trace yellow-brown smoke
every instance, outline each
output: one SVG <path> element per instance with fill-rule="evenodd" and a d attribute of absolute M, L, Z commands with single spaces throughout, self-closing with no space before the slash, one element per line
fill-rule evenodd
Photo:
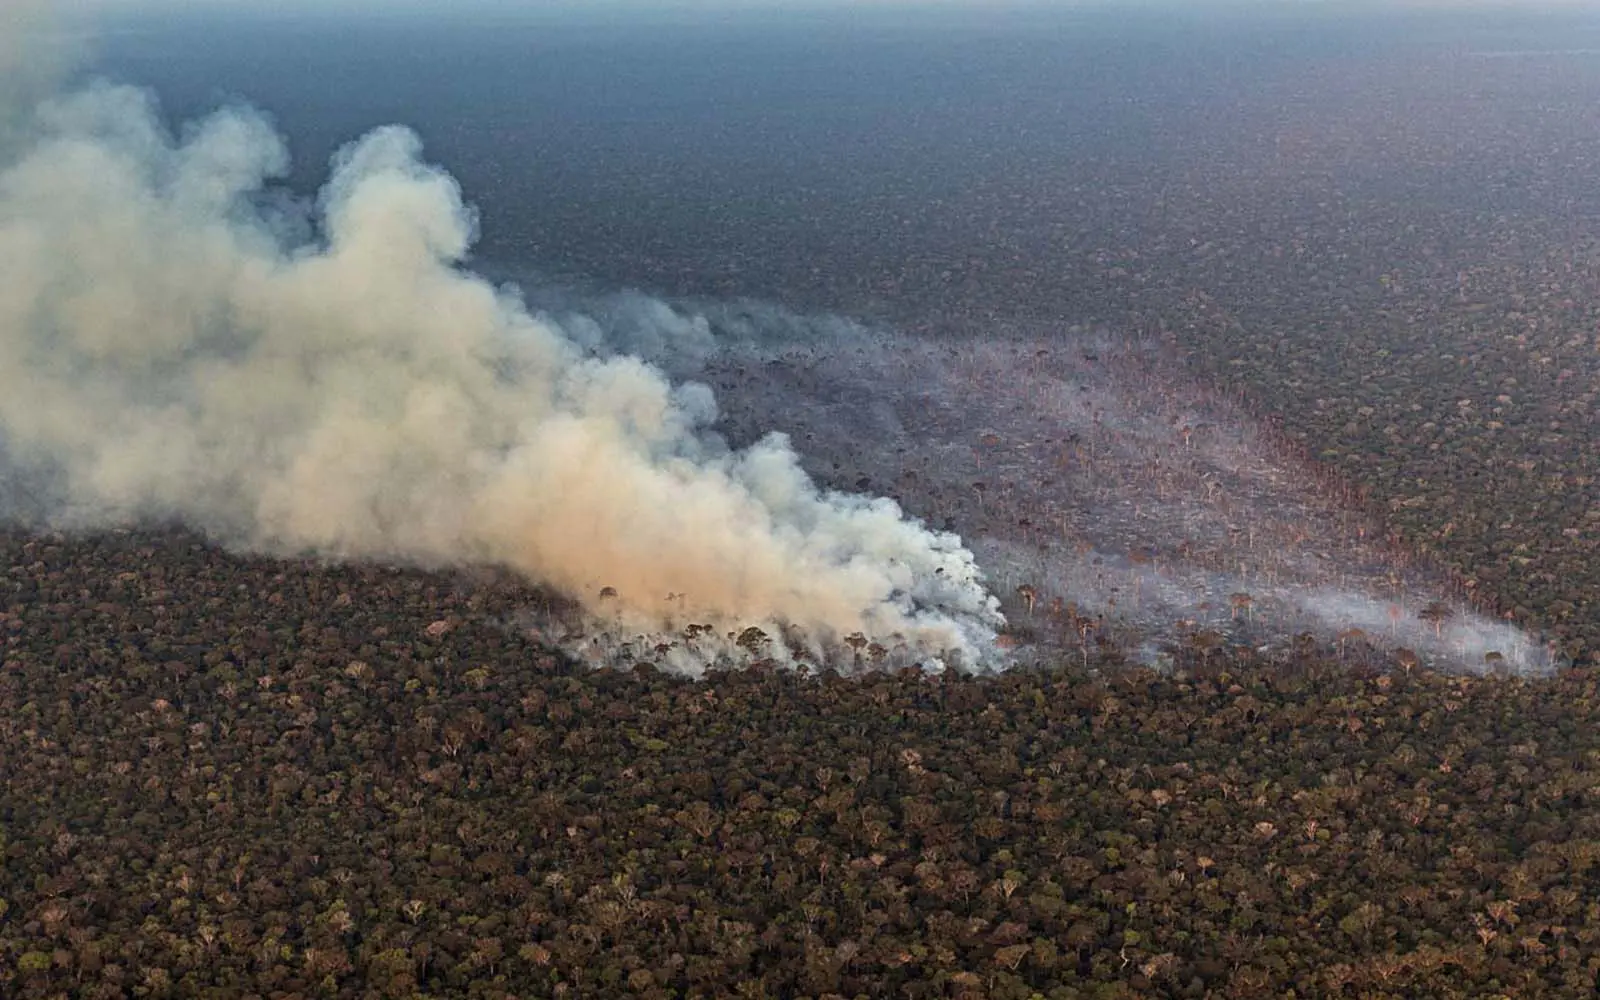
<path fill-rule="evenodd" d="M 247 109 L 224 110 L 188 128 L 180 141 L 165 133 L 147 93 L 101 85 L 45 103 L 26 146 L 0 175 L 0 435 L 14 479 L 26 480 L 51 520 L 89 526 L 146 518 L 181 519 L 227 541 L 263 549 L 436 564 L 500 563 L 594 605 L 605 588 L 632 627 L 789 625 L 823 642 L 855 632 L 903 642 L 929 656 L 980 654 L 1000 618 L 971 555 L 958 539 L 906 518 L 892 501 L 818 490 L 781 435 L 732 451 L 704 430 L 717 411 L 707 388 L 673 384 L 657 369 L 630 355 L 599 355 L 580 346 L 558 321 L 530 313 L 520 298 L 462 269 L 476 223 L 453 179 L 422 161 L 417 137 L 405 128 L 380 128 L 342 151 L 317 204 L 314 241 L 289 242 L 260 205 L 262 188 L 288 167 L 285 146 L 263 117 Z"/>

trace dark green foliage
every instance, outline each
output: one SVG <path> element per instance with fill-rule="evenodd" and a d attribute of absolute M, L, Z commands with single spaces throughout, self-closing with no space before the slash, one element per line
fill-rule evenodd
<path fill-rule="evenodd" d="M 694 683 L 652 670 L 583 672 L 493 623 L 535 596 L 504 580 L 231 558 L 178 533 L 63 539 L 0 535 L 6 561 L 0 705 L 0 844 L 0 994 L 10 996 L 269 997 L 1005 997 L 1530 995 L 1589 989 L 1600 954 L 1600 905 L 1592 904 L 1600 831 L 1590 800 L 1600 754 L 1596 681 L 1577 672 L 1541 682 L 1446 677 L 1425 672 L 1353 675 L 1320 658 L 1242 666 L 1225 647 L 1192 662 L 1190 675 L 1029 669 L 987 679 L 905 673 L 802 678 L 765 669 Z"/>

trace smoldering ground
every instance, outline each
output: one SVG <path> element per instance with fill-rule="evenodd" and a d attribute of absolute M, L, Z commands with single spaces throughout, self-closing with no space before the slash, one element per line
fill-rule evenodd
<path fill-rule="evenodd" d="M 12 514 L 82 529 L 149 519 L 181 519 L 230 544 L 262 550 L 443 565 L 498 563 L 573 597 L 587 612 L 572 649 L 651 655 L 688 670 L 732 652 L 743 629 L 758 628 L 745 653 L 814 656 L 876 640 L 883 662 L 999 662 L 991 641 L 1002 620 L 984 574 L 1007 599 L 1015 634 L 1067 653 L 1110 640 L 1153 658 L 1198 636 L 1272 646 L 1308 630 L 1348 651 L 1404 644 L 1468 668 L 1495 652 L 1521 670 L 1548 664 L 1528 636 L 1439 599 L 1431 583 L 1360 533 L 1361 525 L 1261 445 L 1248 422 L 1159 363 L 1159 346 L 1064 326 L 1008 329 L 992 324 L 916 337 L 754 302 L 668 303 L 642 294 L 579 295 L 543 282 L 527 286 L 534 305 L 464 269 L 476 221 L 452 179 L 423 162 L 414 134 L 383 128 L 342 151 L 316 204 L 299 207 L 272 187 L 289 163 L 283 142 L 259 113 L 231 108 L 169 135 L 148 93 L 102 85 L 23 107 L 56 76 L 33 47 L 0 49 L 9 110 L 0 185 L 0 499 Z"/>
<path fill-rule="evenodd" d="M 647 296 L 562 292 L 536 279 L 538 304 L 556 314 L 602 317 L 613 341 L 646 353 L 679 376 L 703 379 L 714 387 L 725 411 L 719 426 L 737 441 L 774 426 L 791 433 L 811 475 L 839 487 L 886 492 L 927 521 L 963 533 L 1006 605 L 1012 633 L 1051 655 L 1088 656 L 1100 643 L 1112 643 L 1153 664 L 1177 652 L 1239 644 L 1286 653 L 1308 636 L 1352 663 L 1413 654 L 1448 669 L 1544 672 L 1554 665 L 1548 649 L 1519 629 L 1475 612 L 1388 540 L 1381 528 L 1232 404 L 1195 384 L 1164 343 L 1069 324 L 946 321 L 918 337 L 833 316 L 802 316 L 762 302 L 664 302 Z"/>
<path fill-rule="evenodd" d="M 972 555 L 954 534 L 927 528 L 886 498 L 817 488 L 781 434 L 732 450 L 706 429 L 718 412 L 711 392 L 699 383 L 674 383 L 639 357 L 584 345 L 596 321 L 532 315 L 517 297 L 462 268 L 477 223 L 453 179 L 422 161 L 416 136 L 403 128 L 381 128 L 342 150 L 313 210 L 311 240 L 295 242 L 265 193 L 288 166 L 287 150 L 264 117 L 246 108 L 226 109 L 169 136 L 146 92 L 98 85 L 44 103 L 30 126 L 32 139 L 0 176 L 0 416 L 11 491 L 54 524 L 82 528 L 147 519 L 179 519 L 231 544 L 263 550 L 436 564 L 500 563 L 578 600 L 619 633 L 674 634 L 692 623 L 719 637 L 755 626 L 774 638 L 770 655 L 820 654 L 856 633 L 909 660 L 983 660 L 1001 620 Z"/>

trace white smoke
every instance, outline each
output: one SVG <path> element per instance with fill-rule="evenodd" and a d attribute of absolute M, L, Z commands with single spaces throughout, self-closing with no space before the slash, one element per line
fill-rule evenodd
<path fill-rule="evenodd" d="M 476 223 L 453 179 L 421 161 L 418 138 L 405 128 L 381 128 L 340 152 L 317 206 L 315 241 L 286 242 L 264 189 L 288 168 L 286 148 L 264 117 L 247 109 L 223 110 L 171 137 L 146 92 L 102 85 L 44 104 L 32 142 L 0 176 L 0 439 L 9 455 L 11 484 L 23 483 L 49 520 L 83 527 L 144 518 L 180 519 L 227 541 L 260 549 L 438 564 L 501 563 L 639 631 L 674 631 L 691 622 L 716 626 L 718 635 L 756 625 L 815 651 L 856 632 L 903 650 L 909 658 L 983 658 L 1001 618 L 971 554 L 956 537 L 907 518 L 893 501 L 818 489 L 780 434 L 733 451 L 706 430 L 717 409 L 705 386 L 674 383 L 638 357 L 596 351 L 606 332 L 594 317 L 532 315 L 519 297 L 461 269 Z"/>
<path fill-rule="evenodd" d="M 1205 633 L 1264 652 L 1291 655 L 1306 633 L 1350 661 L 1405 650 L 1442 669 L 1543 674 L 1561 662 L 1552 648 L 1512 624 L 1487 617 L 1385 541 L 1382 530 L 1271 445 L 1245 413 L 1192 381 L 1158 343 L 1064 324 L 994 322 L 933 337 L 870 329 L 841 317 L 803 316 L 757 302 L 678 302 L 675 321 L 640 321 L 668 307 L 656 300 L 628 296 L 575 296 L 566 306 L 608 317 L 612 328 L 679 333 L 683 349 L 635 337 L 675 373 L 714 381 L 727 412 L 722 423 L 734 439 L 776 425 L 796 436 L 811 472 L 824 482 L 889 491 L 914 511 L 960 529 L 1006 604 L 1013 634 L 1075 658 L 1102 639 L 1155 663 Z"/>

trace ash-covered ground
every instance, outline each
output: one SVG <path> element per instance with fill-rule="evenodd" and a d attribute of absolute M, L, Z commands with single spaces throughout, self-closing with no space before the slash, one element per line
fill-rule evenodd
<path fill-rule="evenodd" d="M 1148 663 L 1162 662 L 1173 647 L 1242 644 L 1283 650 L 1308 636 L 1360 661 L 1378 650 L 1408 652 L 1451 669 L 1543 672 L 1554 666 L 1547 648 L 1523 631 L 1478 613 L 1388 537 L 1345 484 L 1318 471 L 1235 405 L 1186 376 L 1167 342 L 1071 325 L 932 331 L 923 335 L 868 329 L 839 320 L 773 322 L 770 310 L 752 305 L 740 310 L 713 309 L 711 327 L 724 329 L 723 347 L 705 360 L 703 373 L 724 407 L 723 426 L 736 441 L 775 427 L 790 432 L 812 475 L 837 488 L 885 492 L 916 515 L 966 537 L 1005 604 L 1015 641 L 1087 654 L 1094 642 L 1114 641 Z M 786 329 L 787 341 L 761 341 L 751 333 Z"/>

